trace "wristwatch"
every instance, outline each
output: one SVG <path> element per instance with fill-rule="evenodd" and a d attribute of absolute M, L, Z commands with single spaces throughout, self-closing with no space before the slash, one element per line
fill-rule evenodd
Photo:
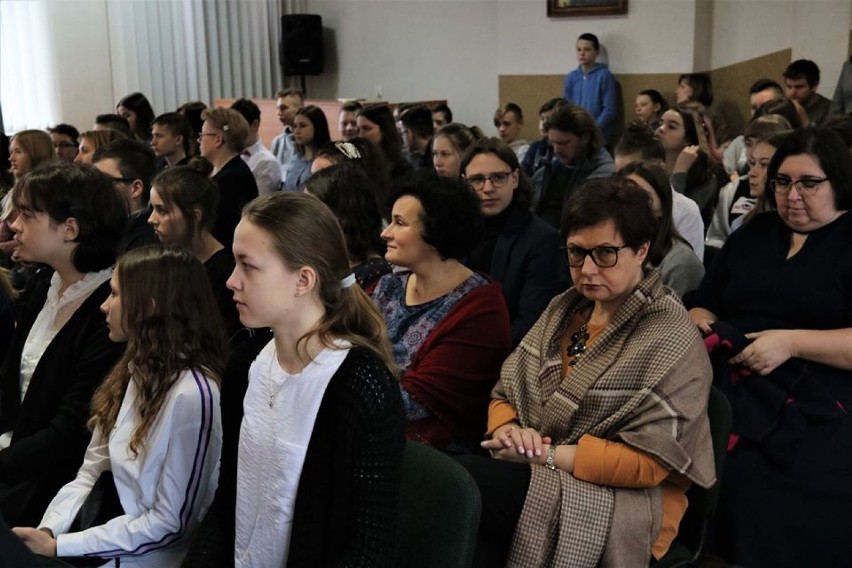
<path fill-rule="evenodd" d="M 551 444 L 548 449 L 546 457 L 545 466 L 549 469 L 555 471 L 558 469 L 555 465 L 555 460 L 556 444 Z"/>

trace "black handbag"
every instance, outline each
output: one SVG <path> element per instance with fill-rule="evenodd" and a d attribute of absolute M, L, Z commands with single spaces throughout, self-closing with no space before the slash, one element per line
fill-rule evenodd
<path fill-rule="evenodd" d="M 112 519 L 125 514 L 118 495 L 112 472 L 107 470 L 102 473 L 92 487 L 88 495 L 79 510 L 68 531 L 70 533 L 79 532 L 89 528 L 103 525 Z M 87 567 L 100 566 L 110 559 L 95 557 L 63 557 L 62 560 L 74 566 L 83 568 Z M 120 566 L 117 558 L 115 566 Z"/>

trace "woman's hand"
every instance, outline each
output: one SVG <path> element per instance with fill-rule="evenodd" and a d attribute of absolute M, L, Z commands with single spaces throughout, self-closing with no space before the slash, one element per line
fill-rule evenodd
<path fill-rule="evenodd" d="M 33 553 L 48 557 L 56 557 L 56 540 L 50 531 L 38 529 L 30 527 L 14 527 L 13 531 Z"/>
<path fill-rule="evenodd" d="M 711 325 L 717 321 L 716 315 L 704 308 L 697 307 L 689 310 L 688 314 L 693 322 L 703 334 L 708 334 L 712 333 Z"/>
<path fill-rule="evenodd" d="M 549 436 L 543 436 L 533 428 L 522 428 L 515 422 L 511 422 L 496 429 L 493 434 L 491 439 L 482 442 L 481 447 L 490 451 L 492 458 L 523 463 L 538 463 L 543 453 L 543 444 L 549 444 L 551 440 Z"/>
<path fill-rule="evenodd" d="M 687 172 L 697 159 L 700 151 L 699 146 L 695 145 L 690 145 L 683 148 L 678 156 L 673 169 L 673 172 Z"/>
<path fill-rule="evenodd" d="M 765 330 L 765 331 L 745 334 L 745 338 L 755 340 L 734 357 L 728 361 L 732 364 L 741 364 L 749 369 L 762 375 L 768 374 L 792 357 L 792 348 L 793 338 L 789 330 Z"/>

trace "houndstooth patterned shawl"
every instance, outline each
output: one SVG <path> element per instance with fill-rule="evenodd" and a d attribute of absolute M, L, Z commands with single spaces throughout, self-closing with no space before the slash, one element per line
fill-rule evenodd
<path fill-rule="evenodd" d="M 574 314 L 593 305 L 573 288 L 553 300 L 540 318 L 505 363 L 492 396 L 510 401 L 517 410 L 521 426 L 537 429 L 560 444 L 575 444 L 584 433 L 619 442 L 643 451 L 702 486 L 709 487 L 715 482 L 712 447 L 705 407 L 712 375 L 708 357 L 695 327 L 676 295 L 662 285 L 659 270 L 650 270 L 602 333 L 578 362 L 567 379 L 563 381 L 560 339 Z M 661 525 L 660 488 L 630 489 L 606 487 L 577 480 L 568 472 L 554 472 L 534 464 L 528 494 L 515 535 L 508 565 L 514 567 L 565 566 L 578 567 L 647 565 Z"/>

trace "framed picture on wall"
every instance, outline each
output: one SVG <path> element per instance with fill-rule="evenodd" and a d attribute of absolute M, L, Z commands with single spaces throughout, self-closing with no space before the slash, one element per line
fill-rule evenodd
<path fill-rule="evenodd" d="M 627 0 L 547 0 L 547 17 L 568 17 L 598 15 L 627 14 Z"/>

